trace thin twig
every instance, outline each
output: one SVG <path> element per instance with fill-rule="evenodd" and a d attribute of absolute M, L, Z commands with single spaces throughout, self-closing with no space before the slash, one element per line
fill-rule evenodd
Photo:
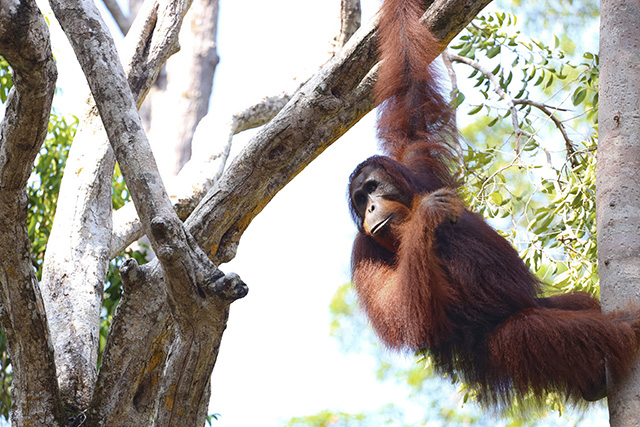
<path fill-rule="evenodd" d="M 499 97 L 506 102 L 511 112 L 513 127 L 517 136 L 516 151 L 520 151 L 519 146 L 520 136 L 523 135 L 529 138 L 534 138 L 534 135 L 522 129 L 519 124 L 516 105 L 530 105 L 540 110 L 548 116 L 560 131 L 563 137 L 567 151 L 567 155 L 571 160 L 572 164 L 575 166 L 577 161 L 573 154 L 575 151 L 573 144 L 567 133 L 562 121 L 557 118 L 551 110 L 562 111 L 566 110 L 523 98 L 512 98 L 501 86 L 498 77 L 477 61 L 472 59 L 455 54 L 449 53 L 450 60 L 466 64 L 479 71 L 492 83 L 494 90 Z"/>
<path fill-rule="evenodd" d="M 127 34 L 130 28 L 133 21 L 133 16 L 126 16 L 120 7 L 116 0 L 103 0 L 104 5 L 110 13 L 116 23 L 124 36 Z"/>
<path fill-rule="evenodd" d="M 451 84 L 451 93 L 457 94 L 459 91 L 457 83 L 457 77 L 454 69 L 452 65 L 450 54 L 448 51 L 444 51 L 442 55 L 442 59 L 445 67 L 447 70 Z M 458 136 L 455 140 L 454 148 L 458 156 L 458 162 L 461 168 L 465 169 L 464 155 L 462 146 L 460 142 L 460 137 Z M 452 128 L 457 130 L 457 108 L 451 115 Z"/>
<path fill-rule="evenodd" d="M 540 110 L 546 114 L 553 122 L 559 130 L 563 137 L 565 142 L 565 146 L 567 150 L 567 157 L 571 159 L 573 167 L 577 165 L 577 160 L 575 156 L 572 155 L 575 153 L 575 148 L 565 129 L 563 122 L 556 117 L 550 110 L 550 108 L 554 108 L 541 103 L 532 100 L 526 99 L 513 99 L 514 104 L 519 105 L 530 105 Z M 567 110 L 558 109 L 556 110 L 563 111 Z"/>

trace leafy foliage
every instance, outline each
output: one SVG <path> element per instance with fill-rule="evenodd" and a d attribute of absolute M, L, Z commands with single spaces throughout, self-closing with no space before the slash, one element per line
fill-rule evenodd
<path fill-rule="evenodd" d="M 516 28 L 516 18 L 503 12 L 478 17 L 452 48 L 473 61 L 458 61 L 473 67 L 470 78 L 475 80 L 476 96 L 481 101 L 466 106 L 470 117 L 485 109 L 488 116 L 471 122 L 461 130 L 468 141 L 464 147 L 464 194 L 472 208 L 491 220 L 519 249 L 527 265 L 549 284 L 547 292 L 582 290 L 597 293 L 598 287 L 595 217 L 595 157 L 597 132 L 598 76 L 598 56 L 585 52 L 577 65 L 560 47 L 562 42 L 554 35 L 552 47 L 539 40 L 524 38 Z M 562 413 L 564 409 L 561 397 L 549 395 L 549 409 Z M 465 390 L 464 399 L 473 398 L 474 390 Z M 458 95 L 458 105 L 464 106 Z M 495 128 L 488 133 L 485 128 Z"/>
<path fill-rule="evenodd" d="M 559 38 L 553 37 L 553 48 L 540 41 L 525 38 L 515 28 L 516 18 L 503 12 L 477 18 L 452 48 L 461 55 L 481 62 L 493 78 L 474 67 L 471 76 L 479 93 L 480 103 L 465 101 L 459 104 L 472 116 L 484 109 L 487 115 L 462 127 L 462 133 L 468 140 L 464 147 L 465 196 L 472 208 L 488 218 L 502 218 L 494 222 L 520 250 L 528 265 L 558 290 L 585 290 L 597 293 L 597 270 L 595 236 L 595 158 L 597 131 L 597 112 L 598 56 L 587 52 L 576 65 L 561 48 Z M 504 121 L 513 114 L 518 120 Z M 545 99 L 540 103 L 531 99 Z"/>
<path fill-rule="evenodd" d="M 0 56 L 0 103 L 6 103 L 9 91 L 13 86 L 13 82 L 11 74 L 10 67 L 8 63 L 4 58 Z"/>
<path fill-rule="evenodd" d="M 351 414 L 342 412 L 322 411 L 314 415 L 302 417 L 295 417 L 288 422 L 284 427 L 364 427 L 372 425 L 381 426 L 406 426 L 402 423 L 398 423 L 398 419 L 401 419 L 400 412 L 394 405 L 387 405 L 374 415 L 366 414 Z"/>

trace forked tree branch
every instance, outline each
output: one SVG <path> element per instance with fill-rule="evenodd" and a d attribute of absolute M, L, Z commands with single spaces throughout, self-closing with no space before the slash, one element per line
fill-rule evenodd
<path fill-rule="evenodd" d="M 203 396 L 207 394 L 208 382 L 202 381 L 203 375 L 210 375 L 216 357 L 209 350 L 217 346 L 227 320 L 221 313 L 227 311 L 230 303 L 246 294 L 247 288 L 236 275 L 225 276 L 206 256 L 186 230 L 174 211 L 159 174 L 137 110 L 137 106 L 115 48 L 115 44 L 94 4 L 76 0 L 51 0 L 52 9 L 71 43 L 89 84 L 106 131 L 144 228 L 161 265 L 165 284 L 158 292 L 166 291 L 172 318 L 175 324 L 176 342 L 165 369 L 166 384 L 161 387 L 162 399 L 173 401 L 172 405 L 158 405 L 155 419 L 159 425 L 172 425 L 178 422 L 188 425 L 201 424 L 200 412 Z M 190 3 L 185 2 L 181 4 L 185 12 Z"/>
<path fill-rule="evenodd" d="M 297 92 L 282 111 L 253 138 L 222 178 L 209 192 L 186 223 L 203 248 L 216 263 L 226 261 L 233 258 L 237 244 L 246 227 L 276 193 L 323 151 L 373 108 L 374 103 L 371 91 L 376 75 L 372 70 L 377 60 L 375 20 L 355 34 L 343 49 Z M 491 1 L 459 0 L 439 0 L 433 2 L 423 17 L 423 22 L 442 42 L 442 48 L 472 20 Z M 270 176 L 266 186 L 264 176 Z"/>
<path fill-rule="evenodd" d="M 108 264 L 111 258 L 108 251 L 112 241 L 111 222 L 111 179 L 115 160 L 95 105 L 90 98 L 88 110 L 82 117 L 82 121 L 71 148 L 61 188 L 57 210 L 46 253 L 41 286 L 55 350 L 59 379 L 68 407 L 80 410 L 89 404 L 97 376 L 98 331 L 102 302 L 102 293 Z M 129 85 L 134 95 L 136 104 L 140 105 L 166 59 L 178 50 L 178 36 L 188 3 L 181 0 L 153 0 L 145 3 L 121 47 L 123 62 L 127 71 Z M 68 236 L 76 236 L 75 241 Z"/>

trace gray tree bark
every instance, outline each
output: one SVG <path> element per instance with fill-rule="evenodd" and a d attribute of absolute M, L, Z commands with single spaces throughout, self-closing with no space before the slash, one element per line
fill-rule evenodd
<path fill-rule="evenodd" d="M 599 133 L 597 179 L 597 210 L 599 267 L 603 310 L 623 309 L 631 303 L 640 301 L 640 189 L 637 176 L 640 165 L 640 44 L 640 3 L 635 0 L 602 0 L 601 6 L 600 60 Z M 640 364 L 636 365 L 627 377 L 617 383 L 608 377 L 608 397 L 611 427 L 640 426 Z"/>
<path fill-rule="evenodd" d="M 145 125 L 161 174 L 166 182 L 170 182 L 190 159 L 193 135 L 199 122 L 207 114 L 215 70 L 219 60 L 216 47 L 218 12 L 218 0 L 195 0 L 185 19 L 186 24 L 180 34 L 180 51 L 167 61 L 150 92 L 142 109 L 144 115 L 148 116 Z"/>
<path fill-rule="evenodd" d="M 36 424 L 53 425 L 62 419 L 61 400 L 58 391 L 52 346 L 46 316 L 30 254 L 30 244 L 26 226 L 27 212 L 27 200 L 26 188 L 33 164 L 46 135 L 57 74 L 50 43 L 48 26 L 34 1 L 1 0 L 0 5 L 0 52 L 13 68 L 14 85 L 7 100 L 5 116 L 0 127 L 0 320 L 7 336 L 13 367 L 12 401 L 12 422 L 16 425 Z"/>
<path fill-rule="evenodd" d="M 94 103 L 90 99 L 90 105 L 83 118 L 69 155 L 67 170 L 75 172 L 64 174 L 56 216 L 47 248 L 41 286 L 50 324 L 55 349 L 59 380 L 67 407 L 78 411 L 89 404 L 97 376 L 98 337 L 103 288 L 111 252 L 112 236 L 111 213 L 111 182 L 115 159 Z M 177 50 L 177 37 L 186 8 L 176 9 L 177 2 L 159 0 L 148 3 L 126 40 L 122 62 L 127 65 L 129 83 L 139 105 L 151 86 L 163 62 Z"/>

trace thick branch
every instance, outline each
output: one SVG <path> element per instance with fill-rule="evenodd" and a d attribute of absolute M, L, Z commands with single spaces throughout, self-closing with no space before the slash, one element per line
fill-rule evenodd
<path fill-rule="evenodd" d="M 54 425 L 62 420 L 62 407 L 58 391 L 52 346 L 49 337 L 46 317 L 35 273 L 31 264 L 29 239 L 26 227 L 27 205 L 26 187 L 33 163 L 46 135 L 57 73 L 51 50 L 48 27 L 34 1 L 0 0 L 0 52 L 12 67 L 14 85 L 7 100 L 5 116 L 0 126 L 0 295 L 1 306 L 0 319 L 8 339 L 13 368 L 12 401 L 11 416 L 13 425 L 25 425 L 36 420 L 43 425 Z"/>
<path fill-rule="evenodd" d="M 163 268 L 174 319 L 179 329 L 194 327 L 194 306 L 206 305 L 202 299 L 210 291 L 224 298 L 225 289 L 219 288 L 218 279 L 225 277 L 207 259 L 183 227 L 172 206 L 161 179 L 124 73 L 117 56 L 114 42 L 110 37 L 95 5 L 84 3 L 80 0 L 63 2 L 51 0 L 52 8 L 71 43 L 90 86 L 111 144 L 121 168 L 144 227 Z M 230 277 L 228 283 L 235 281 Z"/>
<path fill-rule="evenodd" d="M 69 1 L 51 0 L 52 8 L 71 43 L 89 84 L 106 131 L 144 228 L 161 265 L 166 287 L 156 288 L 160 292 L 166 289 L 170 309 L 176 328 L 178 347 L 174 345 L 163 382 L 171 386 L 162 387 L 164 402 L 171 401 L 171 405 L 159 405 L 155 420 L 158 425 L 168 425 L 178 419 L 186 425 L 198 425 L 202 423 L 201 399 L 205 392 L 204 379 L 210 376 L 217 353 L 216 347 L 192 351 L 196 346 L 219 343 L 227 316 L 221 317 L 232 301 L 245 295 L 248 290 L 236 275 L 225 276 L 204 254 L 186 230 L 174 211 L 159 174 L 122 66 L 117 57 L 115 46 L 94 4 L 79 0 Z M 181 5 L 185 10 L 189 6 L 186 2 Z"/>
<path fill-rule="evenodd" d="M 194 144 L 205 145 L 199 141 L 206 141 L 212 148 L 205 154 L 194 157 L 185 165 L 176 178 L 170 184 L 168 190 L 178 215 L 183 221 L 190 215 L 209 189 L 221 177 L 231 149 L 233 137 L 243 131 L 261 126 L 272 120 L 291 98 L 292 94 L 284 93 L 277 96 L 269 96 L 245 109 L 232 115 L 230 119 L 221 126 L 216 126 L 218 120 L 210 114 L 203 118 L 197 128 L 194 137 Z M 129 204 L 116 211 L 114 218 L 114 226 L 109 257 L 113 258 L 145 234 L 133 205 Z"/>
<path fill-rule="evenodd" d="M 117 308 L 103 355 L 103 361 L 93 400 L 88 415 L 88 425 L 97 426 L 143 426 L 152 425 L 158 402 L 158 392 L 169 350 L 174 338 L 174 327 L 167 304 L 165 292 L 159 292 L 157 286 L 149 286 L 150 277 L 162 276 L 158 265 L 139 267 L 135 259 L 127 259 L 120 270 L 124 294 Z"/>
<path fill-rule="evenodd" d="M 101 312 L 103 287 L 110 257 L 109 252 L 111 241 L 111 180 L 115 159 L 93 101 L 91 98 L 88 110 L 83 116 L 80 128 L 74 140 L 66 167 L 67 172 L 63 178 L 56 215 L 46 254 L 41 286 L 50 324 L 60 384 L 67 406 L 80 410 L 88 406 L 96 379 L 99 318 Z M 125 40 L 123 62 L 127 64 L 129 86 L 133 92 L 137 105 L 141 103 L 166 59 L 177 50 L 178 35 L 185 11 L 184 3 L 174 0 L 156 0 L 145 4 Z"/>

